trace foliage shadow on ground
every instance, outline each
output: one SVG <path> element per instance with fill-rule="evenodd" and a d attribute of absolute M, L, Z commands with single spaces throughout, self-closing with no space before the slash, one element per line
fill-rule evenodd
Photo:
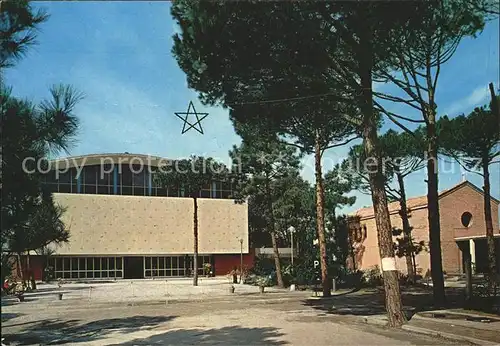
<path fill-rule="evenodd" d="M 343 315 L 364 316 L 377 315 L 386 313 L 384 302 L 385 302 L 385 294 L 383 288 L 379 288 L 365 289 L 323 299 L 305 299 L 302 304 L 327 313 L 337 315 Z M 409 319 L 415 313 L 440 309 L 434 303 L 431 288 L 411 287 L 402 287 L 402 295 L 403 305 L 408 314 Z M 468 307 L 478 311 L 488 312 L 487 301 L 484 299 L 476 298 L 471 306 L 467 307 L 464 298 L 464 292 L 463 288 L 446 288 L 447 300 L 446 308 L 453 309 Z"/>
<path fill-rule="evenodd" d="M 11 343 L 18 345 L 27 345 L 38 344 L 47 345 L 70 344 L 98 340 L 105 337 L 107 333 L 115 331 L 122 334 L 126 334 L 142 330 L 152 329 L 163 323 L 168 322 L 177 316 L 130 316 L 132 317 L 121 318 L 105 319 L 82 324 L 76 319 L 64 321 L 56 319 L 40 321 L 19 333 L 11 334 L 3 334 L 5 346 Z"/>
<path fill-rule="evenodd" d="M 246 328 L 239 326 L 231 326 L 229 327 L 215 328 L 206 330 L 200 329 L 184 329 L 174 330 L 144 338 L 134 340 L 116 345 L 185 345 L 208 344 L 237 345 L 284 345 L 289 343 L 275 339 L 283 335 L 275 328 L 270 327 L 256 328 Z"/>

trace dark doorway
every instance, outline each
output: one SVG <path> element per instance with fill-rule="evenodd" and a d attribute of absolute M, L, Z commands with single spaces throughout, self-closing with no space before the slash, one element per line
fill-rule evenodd
<path fill-rule="evenodd" d="M 138 257 L 124 257 L 124 278 L 127 279 L 143 279 L 144 277 L 144 262 L 143 257 L 136 256 Z"/>
<path fill-rule="evenodd" d="M 464 274 L 465 274 L 466 262 L 465 264 L 466 257 L 465 253 L 470 253 L 470 245 L 468 240 L 463 240 L 465 241 L 458 241 L 456 242 L 461 252 L 462 252 L 461 257 L 462 262 L 461 269 L 461 273 Z"/>

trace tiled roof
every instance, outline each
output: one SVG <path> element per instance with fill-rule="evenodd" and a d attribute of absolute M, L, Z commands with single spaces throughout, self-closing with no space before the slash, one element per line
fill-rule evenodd
<path fill-rule="evenodd" d="M 418 197 L 407 199 L 407 208 L 412 209 L 419 207 L 423 207 L 427 205 L 427 196 L 422 196 Z M 367 207 L 356 210 L 352 215 L 357 216 L 361 218 L 365 218 L 369 217 L 374 216 L 373 207 Z M 397 213 L 400 209 L 400 205 L 398 201 L 394 202 L 388 203 L 388 208 L 390 213 Z"/>
<path fill-rule="evenodd" d="M 426 195 L 422 196 L 407 199 L 407 206 L 409 209 L 413 209 L 421 207 L 426 207 L 427 203 L 427 196 Z M 464 181 L 448 189 L 444 190 L 439 193 L 440 198 L 464 186 L 469 185 L 478 192 L 483 193 L 481 189 L 476 186 L 468 181 Z M 373 217 L 374 215 L 373 207 L 365 207 L 358 210 L 349 215 L 361 217 L 361 219 Z M 398 201 L 387 204 L 390 213 L 396 213 L 400 210 L 400 206 Z M 497 199 L 492 198 L 492 199 L 498 203 Z"/>

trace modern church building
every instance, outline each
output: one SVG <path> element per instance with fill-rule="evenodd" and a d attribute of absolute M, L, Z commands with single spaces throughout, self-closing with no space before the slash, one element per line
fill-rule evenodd
<path fill-rule="evenodd" d="M 69 242 L 55 247 L 55 253 L 49 257 L 49 265 L 53 268 L 55 278 L 74 279 L 104 279 L 172 277 L 188 276 L 192 274 L 194 238 L 193 233 L 193 220 L 194 204 L 192 198 L 184 197 L 182 186 L 166 189 L 155 184 L 154 171 L 159 166 L 172 164 L 172 161 L 158 157 L 126 154 L 102 154 L 63 158 L 50 162 L 50 168 L 43 182 L 54 194 L 55 201 L 66 209 L 63 219 L 70 233 Z M 253 255 L 249 250 L 247 203 L 239 204 L 232 199 L 232 186 L 229 182 L 214 181 L 204 187 L 198 200 L 198 218 L 199 248 L 198 271 L 202 275 L 204 263 L 210 263 L 214 275 L 226 274 L 235 267 L 239 268 L 242 257 L 246 266 L 253 265 Z M 40 279 L 44 265 L 41 258 L 34 258 L 30 263 L 36 279 Z"/>

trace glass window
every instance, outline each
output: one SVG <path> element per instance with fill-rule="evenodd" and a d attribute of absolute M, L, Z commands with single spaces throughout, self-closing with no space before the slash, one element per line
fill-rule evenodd
<path fill-rule="evenodd" d="M 79 270 L 85 270 L 86 268 L 86 259 L 84 258 L 79 258 Z"/>
<path fill-rule="evenodd" d="M 101 259 L 97 257 L 95 258 L 94 259 L 94 270 L 100 270 L 101 268 L 101 261 L 100 261 Z"/>
<path fill-rule="evenodd" d="M 78 258 L 72 258 L 71 261 L 71 270 L 78 270 Z"/>
<path fill-rule="evenodd" d="M 117 271 L 115 272 L 116 276 L 117 277 L 123 277 L 123 272 L 121 271 Z"/>
<path fill-rule="evenodd" d="M 121 194 L 124 195 L 132 195 L 133 189 L 131 186 L 122 186 L 122 189 Z"/>
<path fill-rule="evenodd" d="M 101 166 L 100 165 L 97 174 L 97 181 L 99 185 L 111 185 L 111 179 L 113 174 L 112 171 L 112 165 L 110 164 L 105 164 Z"/>
<path fill-rule="evenodd" d="M 85 278 L 85 272 L 84 271 L 80 271 L 78 274 L 78 277 L 81 278 Z"/>
<path fill-rule="evenodd" d="M 94 259 L 92 258 L 88 258 L 86 259 L 87 265 L 87 269 L 92 270 L 94 269 Z"/>
<path fill-rule="evenodd" d="M 108 267 L 110 270 L 114 270 L 115 268 L 115 258 L 113 257 L 109 258 L 108 259 Z"/>
<path fill-rule="evenodd" d="M 96 186 L 94 185 L 84 185 L 84 193 L 89 194 L 96 194 Z"/>
<path fill-rule="evenodd" d="M 135 186 L 139 186 L 143 187 L 146 186 L 145 175 L 146 177 L 144 167 L 140 168 L 142 167 L 139 165 L 133 165 L 132 170 L 133 168 L 133 185 Z"/>
<path fill-rule="evenodd" d="M 101 276 L 101 272 L 99 271 L 95 271 L 94 274 L 94 278 L 100 278 Z"/>
<path fill-rule="evenodd" d="M 71 182 L 71 173 L 68 171 L 64 172 L 59 172 L 59 183 L 65 183 L 70 184 Z"/>
<path fill-rule="evenodd" d="M 121 257 L 117 257 L 116 260 L 116 269 L 117 269 L 121 270 L 122 268 L 122 259 Z"/>
<path fill-rule="evenodd" d="M 135 187 L 133 188 L 134 194 L 135 195 L 144 196 L 145 194 L 145 188 L 143 187 Z"/>
<path fill-rule="evenodd" d="M 83 183 L 86 185 L 95 185 L 97 181 L 97 176 L 98 166 L 85 166 L 83 170 L 84 174 L 83 179 Z"/>
<path fill-rule="evenodd" d="M 66 257 L 64 257 L 63 260 L 63 266 L 62 270 L 68 270 L 69 272 L 70 268 L 70 259 Z"/>
<path fill-rule="evenodd" d="M 150 257 L 146 257 L 145 260 L 145 267 L 146 269 L 150 269 L 151 267 L 151 259 Z"/>
<path fill-rule="evenodd" d="M 46 190 L 49 192 L 54 193 L 54 192 L 58 192 L 58 185 L 57 183 L 53 184 L 54 183 L 48 183 L 44 185 Z"/>
<path fill-rule="evenodd" d="M 121 176 L 122 186 L 132 186 L 132 173 L 128 165 L 124 164 L 123 166 L 122 164 L 122 172 Z"/>
<path fill-rule="evenodd" d="M 92 271 L 87 271 L 86 274 L 86 278 L 93 278 L 94 276 Z"/>
<path fill-rule="evenodd" d="M 54 270 L 57 271 L 61 271 L 63 268 L 63 263 L 62 258 L 58 257 L 57 257 L 55 261 L 55 266 Z"/>
<path fill-rule="evenodd" d="M 70 170 L 69 171 L 72 178 L 71 178 L 72 183 L 75 183 L 77 179 L 77 169 L 75 168 L 70 168 Z"/>
<path fill-rule="evenodd" d="M 99 185 L 97 189 L 97 193 L 100 194 L 110 194 L 110 190 L 111 191 L 113 190 L 108 186 L 103 186 Z"/>
<path fill-rule="evenodd" d="M 69 184 L 59 184 L 59 192 L 62 193 L 71 193 L 71 185 Z"/>
<path fill-rule="evenodd" d="M 164 269 L 165 267 L 165 259 L 164 257 L 160 257 L 159 260 L 159 269 Z"/>
<path fill-rule="evenodd" d="M 101 269 L 103 270 L 107 270 L 108 268 L 108 259 L 104 257 L 102 258 L 101 259 Z"/>

